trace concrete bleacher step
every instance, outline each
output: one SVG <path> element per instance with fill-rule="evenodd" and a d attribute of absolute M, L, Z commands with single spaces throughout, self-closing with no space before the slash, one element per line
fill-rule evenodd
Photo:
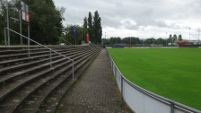
<path fill-rule="evenodd" d="M 62 99 L 65 95 L 69 88 L 72 86 L 73 82 L 73 81 L 68 80 L 66 81 L 55 90 L 57 91 L 53 91 L 55 92 L 47 98 L 46 98 L 44 103 L 42 103 L 44 104 L 40 106 L 39 110 L 42 112 L 56 112 L 56 109 L 59 109 L 59 103 L 62 103 Z M 79 64 L 80 66 L 75 67 L 78 69 L 76 69 L 77 71 L 75 73 L 75 79 L 77 79 L 89 65 L 95 58 L 98 54 L 99 53 L 94 53 L 94 55 L 90 57 L 85 61 L 83 61 Z"/>
<path fill-rule="evenodd" d="M 50 68 L 49 57 L 47 50 L 42 52 L 36 50 L 38 49 L 33 47 L 34 52 L 32 53 L 33 57 L 29 58 L 17 58 L 12 56 L 20 56 L 26 53 L 15 52 L 8 55 L 9 60 L 4 61 L 0 61 L 0 112 L 21 112 L 29 106 L 35 106 L 35 110 L 42 109 L 45 104 L 43 103 L 47 103 L 48 97 L 53 94 L 56 94 L 55 90 L 59 90 L 63 83 L 66 83 L 66 81 L 71 81 L 68 83 L 74 83 L 68 78 L 72 78 L 72 64 L 71 60 L 68 60 L 61 56 L 54 54 L 52 56 L 52 68 Z M 87 47 L 73 47 L 69 48 L 61 47 L 55 47 L 54 50 L 59 52 L 75 60 L 75 69 L 76 73 L 87 64 L 87 61 L 91 60 L 101 50 L 96 49 L 92 49 Z M 36 102 L 36 105 L 32 104 L 28 104 L 27 101 L 32 102 L 37 96 L 42 99 L 38 99 L 42 102 Z M 40 94 L 41 88 L 47 89 L 44 94 Z M 63 98 L 64 93 L 59 96 Z M 19 48 L 15 50 L 21 51 Z M 7 56 L 5 54 L 2 58 Z M 61 98 L 56 102 L 58 103 Z M 0 47 L 0 52 L 2 49 Z M 52 83 L 52 85 L 49 84 Z"/>
<path fill-rule="evenodd" d="M 21 85 L 31 81 L 38 78 L 39 77 L 41 76 L 39 75 L 36 76 L 36 75 L 32 73 L 39 72 L 39 70 L 46 68 L 49 68 L 50 66 L 50 64 L 49 63 L 45 63 L 47 64 L 38 65 L 25 70 L 23 70 L 19 72 L 14 73 L 10 75 L 9 75 L 10 78 L 7 77 L 9 76 L 1 76 L 4 81 L 3 81 L 0 83 L 4 85 L 5 86 L 2 86 L 3 88 L 1 93 L 0 91 L 0 100 L 2 100 L 2 97 L 6 97 L 2 95 L 5 95 L 5 92 L 4 90 L 8 91 L 6 93 L 8 93 L 9 89 L 11 93 L 14 89 L 21 87 Z M 18 77 L 18 78 L 21 77 L 23 76 L 24 76 L 24 77 L 20 79 L 22 81 L 17 80 L 16 81 L 12 81 L 12 84 L 14 84 L 13 87 L 9 88 L 8 87 L 10 86 L 5 85 L 5 82 L 6 81 L 10 81 Z M 63 58 L 56 61 L 53 61 L 52 64 L 53 66 L 60 63 L 64 62 L 67 59 Z M 79 58 L 79 55 L 78 55 L 75 59 Z M 71 63 L 71 61 L 68 61 L 68 63 Z M 23 81 L 24 81 L 24 83 L 20 82 Z M 6 78 L 8 79 L 5 80 L 5 78 Z M 30 75 L 28 76 L 25 75 Z M 9 85 L 11 85 L 10 83 Z M 4 78 L 3 77 L 6 77 Z"/>
<path fill-rule="evenodd" d="M 25 63 L 17 65 L 7 67 L 3 68 L 0 69 L 0 75 L 3 75 L 5 71 L 6 72 L 13 71 L 11 72 L 20 71 L 20 73 L 9 74 L 9 76 L 0 76 L 0 85 L 2 85 L 6 83 L 8 81 L 10 81 L 15 78 L 21 75 L 21 76 L 27 74 L 28 74 L 28 72 L 32 73 L 32 72 L 37 70 L 35 69 L 39 69 L 46 65 L 47 68 L 49 64 L 49 58 L 46 58 L 46 59 L 35 61 L 27 63 Z M 57 60 L 60 58 L 61 59 L 62 57 L 61 56 L 57 56 L 53 57 L 52 55 L 52 61 Z M 31 66 L 34 68 L 30 69 L 26 69 L 29 67 L 31 67 Z M 83 54 L 81 52 L 77 55 L 80 56 L 78 55 Z M 39 66 L 37 65 L 42 64 L 44 65 Z M 75 57 L 73 56 L 75 55 L 71 56 L 71 57 Z M 19 69 L 24 69 L 22 70 Z M 32 66 L 34 65 L 34 67 Z M 26 71 L 23 71 L 24 70 Z"/>
<path fill-rule="evenodd" d="M 69 72 L 68 74 L 66 73 L 64 74 L 66 75 L 64 75 L 60 77 L 56 80 L 53 81 L 49 83 L 41 89 L 39 89 L 41 90 L 32 95 L 30 99 L 27 99 L 26 103 L 25 101 L 24 104 L 20 106 L 18 110 L 15 111 L 20 113 L 23 112 L 23 113 L 26 112 L 37 112 L 38 110 L 38 109 L 43 102 L 46 98 L 49 95 L 61 84 L 65 81 L 67 80 L 65 79 L 72 79 L 72 76 L 68 75 L 72 73 Z M 81 57 L 83 58 L 78 61 L 76 61 L 76 65 L 80 65 L 78 64 L 82 61 L 85 61 L 87 57 L 91 56 L 89 55 L 83 57 Z M 33 110 L 26 110 L 28 109 L 32 108 L 31 109 Z M 77 70 L 77 68 L 74 69 Z"/>

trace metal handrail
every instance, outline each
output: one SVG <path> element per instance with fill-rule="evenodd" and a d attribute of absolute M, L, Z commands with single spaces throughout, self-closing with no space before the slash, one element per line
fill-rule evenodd
<path fill-rule="evenodd" d="M 50 66 L 52 69 L 52 52 L 53 52 L 63 57 L 72 61 L 72 77 L 74 80 L 74 60 L 69 57 L 66 56 L 48 47 L 44 45 L 43 45 L 36 41 L 30 38 L 19 33 L 12 29 L 5 27 L 4 30 L 5 32 L 5 28 L 6 29 L 14 33 L 19 35 L 28 40 L 28 55 L 30 58 L 30 48 L 29 41 L 31 41 L 38 45 L 43 47 L 49 50 L 50 52 Z M 5 40 L 6 40 L 6 34 L 3 36 L 5 36 Z M 5 41 L 5 45 L 7 45 L 6 42 L 7 41 Z"/>
<path fill-rule="evenodd" d="M 144 89 L 137 85 L 133 83 L 123 76 L 123 75 L 120 71 L 112 58 L 109 53 L 107 49 L 108 56 L 109 54 L 110 59 L 112 62 L 112 68 L 114 65 L 116 70 L 117 68 L 117 70 L 120 74 L 122 78 L 122 80 L 124 80 L 126 82 L 132 87 L 142 93 L 148 96 L 153 98 L 154 99 L 159 101 L 170 106 L 171 108 L 171 113 L 174 113 L 174 108 L 180 109 L 181 110 L 185 112 L 189 111 L 187 112 L 192 113 L 201 113 L 201 111 L 198 110 L 187 106 L 174 101 L 161 96 L 156 94 Z M 116 71 L 114 74 L 116 75 Z M 121 91 L 122 93 L 122 90 Z"/>

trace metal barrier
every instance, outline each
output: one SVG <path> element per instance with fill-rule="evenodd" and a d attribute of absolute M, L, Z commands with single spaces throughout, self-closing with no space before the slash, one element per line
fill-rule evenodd
<path fill-rule="evenodd" d="M 138 113 L 201 113 L 201 111 L 197 110 L 179 103 L 163 97 L 146 90 L 134 84 L 124 77 L 123 75 L 118 68 L 110 55 L 108 51 L 107 50 L 109 57 L 113 73 L 115 77 L 117 85 L 121 93 L 121 95 L 126 104 L 130 107 L 133 112 Z"/>
<path fill-rule="evenodd" d="M 74 60 L 69 57 L 66 56 L 61 54 L 62 53 L 57 52 L 54 50 L 46 46 L 39 43 L 34 40 L 30 39 L 30 38 L 19 33 L 9 28 L 5 27 L 4 32 L 5 33 L 6 29 L 12 32 L 21 36 L 26 39 L 27 39 L 28 43 L 28 57 L 30 57 L 30 41 L 35 43 L 36 44 L 49 50 L 50 52 L 50 58 L 49 56 L 50 60 L 50 66 L 52 69 L 52 52 L 53 52 L 65 58 L 70 60 L 72 63 L 72 77 L 74 80 Z M 5 39 L 5 46 L 7 46 L 6 41 L 7 43 L 6 38 L 6 33 L 5 35 L 4 33 Z"/>

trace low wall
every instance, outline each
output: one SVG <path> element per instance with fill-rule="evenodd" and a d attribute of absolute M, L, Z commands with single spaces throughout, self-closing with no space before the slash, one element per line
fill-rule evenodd
<path fill-rule="evenodd" d="M 148 91 L 134 84 L 128 80 L 123 76 L 113 60 L 109 54 L 110 53 L 108 53 L 112 69 L 114 75 L 116 80 L 117 85 L 121 93 L 121 95 L 125 102 L 131 109 L 133 112 L 138 113 L 201 113 L 201 111 L 197 110 L 181 104 L 177 102 L 173 101 L 158 95 Z"/>

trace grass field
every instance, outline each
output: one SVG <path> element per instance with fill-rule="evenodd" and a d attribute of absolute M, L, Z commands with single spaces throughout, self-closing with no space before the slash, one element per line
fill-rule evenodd
<path fill-rule="evenodd" d="M 132 49 L 107 49 L 112 57 L 120 70 L 125 77 L 134 83 L 150 91 L 165 97 L 176 101 L 191 107 L 201 110 L 201 49 L 179 48 L 136 48 Z"/>

